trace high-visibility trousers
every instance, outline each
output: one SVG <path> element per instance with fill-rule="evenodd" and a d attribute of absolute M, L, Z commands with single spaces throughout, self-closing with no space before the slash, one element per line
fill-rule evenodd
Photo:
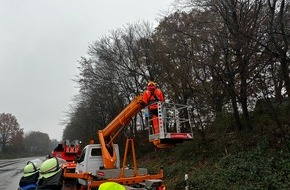
<path fill-rule="evenodd" d="M 158 118 L 157 116 L 153 115 L 152 120 L 154 132 L 156 134 L 160 133 L 159 129 L 159 125 Z"/>

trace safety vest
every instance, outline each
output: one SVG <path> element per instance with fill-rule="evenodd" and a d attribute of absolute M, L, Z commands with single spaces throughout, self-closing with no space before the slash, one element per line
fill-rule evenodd
<path fill-rule="evenodd" d="M 164 102 L 164 97 L 162 91 L 159 89 L 155 89 L 154 91 L 146 90 L 143 95 L 143 100 L 147 105 L 151 105 L 149 107 L 149 109 L 157 109 L 157 104 L 153 104 L 154 102 L 158 102 L 159 101 Z"/>

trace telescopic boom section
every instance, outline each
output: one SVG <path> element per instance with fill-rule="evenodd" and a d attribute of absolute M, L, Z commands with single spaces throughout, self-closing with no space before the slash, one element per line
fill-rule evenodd
<path fill-rule="evenodd" d="M 143 94 L 141 94 L 138 96 L 118 115 L 102 130 L 99 130 L 98 133 L 101 146 L 102 153 L 104 164 L 104 168 L 109 169 L 116 168 L 116 162 L 117 158 L 113 143 L 111 140 L 112 136 L 111 135 L 115 132 L 116 132 L 131 121 L 132 117 L 136 116 L 145 106 L 146 108 L 146 104 L 143 100 Z"/>

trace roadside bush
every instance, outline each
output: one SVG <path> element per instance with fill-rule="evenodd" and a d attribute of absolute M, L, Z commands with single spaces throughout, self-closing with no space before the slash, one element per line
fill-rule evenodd
<path fill-rule="evenodd" d="M 218 161 L 216 169 L 206 169 L 197 173 L 194 173 L 190 179 L 192 189 L 230 189 L 253 190 L 260 190 L 265 189 L 278 190 L 289 189 L 290 183 L 290 160 L 289 158 L 290 154 L 281 151 L 273 153 L 263 152 L 258 149 L 253 149 L 252 151 L 246 152 L 241 152 L 235 155 L 226 156 Z"/>

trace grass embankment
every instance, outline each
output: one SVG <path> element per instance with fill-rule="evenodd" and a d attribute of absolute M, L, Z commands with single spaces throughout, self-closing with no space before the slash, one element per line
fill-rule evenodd
<path fill-rule="evenodd" d="M 167 186 L 166 190 L 180 190 L 184 189 L 184 175 L 189 174 L 190 189 L 242 189 L 276 189 L 278 190 L 290 188 L 290 154 L 286 151 L 272 147 L 265 136 L 257 139 L 258 143 L 243 149 L 239 149 L 240 145 L 239 141 L 235 140 L 236 144 L 232 142 L 237 149 L 232 151 L 226 149 L 222 150 L 217 141 L 213 140 L 205 145 L 201 145 L 197 140 L 180 144 L 172 149 L 154 151 L 139 159 L 137 164 L 148 168 L 150 172 L 157 172 L 160 166 L 164 166 L 165 180 Z M 228 138 L 222 140 L 230 140 Z"/>
<path fill-rule="evenodd" d="M 189 177 L 190 189 L 211 190 L 229 189 L 248 190 L 282 190 L 290 189 L 290 156 L 288 146 L 290 146 L 289 142 L 289 126 L 284 126 L 282 133 L 280 128 L 276 127 L 263 126 L 257 125 L 253 122 L 256 126 L 253 130 L 249 130 L 225 132 L 226 130 L 207 131 L 204 140 L 200 139 L 195 133 L 196 137 L 193 141 L 180 144 L 171 149 L 157 150 L 150 152 L 148 146 L 143 153 L 138 152 L 139 156 L 138 162 L 139 166 L 148 168 L 150 172 L 154 172 L 158 171 L 160 166 L 164 166 L 166 190 L 184 190 L 184 175 L 188 173 Z"/>

